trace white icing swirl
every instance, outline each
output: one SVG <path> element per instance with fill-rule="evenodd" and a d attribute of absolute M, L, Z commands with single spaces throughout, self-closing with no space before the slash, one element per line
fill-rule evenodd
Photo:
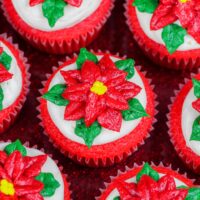
<path fill-rule="evenodd" d="M 42 4 L 39 4 L 32 7 L 28 4 L 30 0 L 12 0 L 12 2 L 16 11 L 21 18 L 30 26 L 36 29 L 43 31 L 54 31 L 62 29 L 69 28 L 79 23 L 88 17 L 94 12 L 96 11 L 102 1 L 103 0 L 83 0 L 83 1 L 80 7 L 76 7 L 69 5 L 65 6 L 64 11 L 64 16 L 58 19 L 58 20 L 53 28 L 49 26 L 47 18 L 44 17 L 42 10 Z"/>

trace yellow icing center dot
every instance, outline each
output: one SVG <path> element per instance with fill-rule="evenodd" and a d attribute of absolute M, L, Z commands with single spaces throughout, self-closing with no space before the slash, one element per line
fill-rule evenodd
<path fill-rule="evenodd" d="M 2 179 L 0 182 L 0 192 L 6 195 L 8 195 L 13 196 L 15 193 L 14 185 L 6 180 L 7 179 Z"/>
<path fill-rule="evenodd" d="M 98 95 L 102 95 L 106 93 L 107 89 L 107 88 L 104 84 L 104 83 L 99 81 L 95 81 L 93 84 L 93 85 L 90 89 L 90 91 Z"/>
<path fill-rule="evenodd" d="M 182 3 L 186 3 L 190 0 L 178 0 Z"/>

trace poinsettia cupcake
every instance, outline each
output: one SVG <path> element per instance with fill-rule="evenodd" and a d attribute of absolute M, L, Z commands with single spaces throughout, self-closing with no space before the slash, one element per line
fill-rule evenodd
<path fill-rule="evenodd" d="M 155 112 L 154 95 L 148 81 L 138 69 L 134 67 L 134 62 L 131 58 L 125 60 L 115 56 L 101 53 L 97 55 L 89 52 L 85 49 L 81 49 L 79 56 L 67 61 L 63 64 L 55 71 L 44 85 L 44 89 L 41 91 L 43 95 L 40 101 L 40 107 L 42 124 L 47 134 L 53 142 L 60 150 L 79 162 L 93 166 L 108 165 L 118 162 L 135 150 L 140 143 L 148 136 L 152 125 Z"/>
<path fill-rule="evenodd" d="M 6 130 L 12 123 L 21 109 L 26 99 L 26 95 L 28 91 L 29 81 L 30 76 L 27 71 L 28 67 L 26 63 L 26 59 L 23 56 L 23 52 L 19 51 L 17 46 L 12 44 L 11 38 L 7 39 L 5 35 L 0 35 L 0 133 Z"/>
<path fill-rule="evenodd" d="M 200 63 L 200 9 L 198 0 L 152 0 L 127 0 L 127 10 L 126 14 L 128 19 L 128 24 L 133 33 L 135 39 L 139 45 L 152 60 L 161 65 L 166 67 L 170 67 L 180 69 L 199 67 Z"/>
<path fill-rule="evenodd" d="M 175 147 L 177 151 L 183 160 L 192 168 L 197 172 L 200 173 L 200 73 L 186 83 L 181 90 L 177 95 L 170 110 L 169 118 L 169 122 L 170 134 Z"/>
<path fill-rule="evenodd" d="M 0 142 L 0 167 L 1 171 L 0 176 L 0 199 L 3 200 L 66 200 L 70 200 L 70 193 L 68 188 L 68 184 L 65 177 L 61 172 L 59 168 L 54 161 L 54 160 L 42 152 L 36 149 L 24 147 L 19 140 L 15 140 L 17 141 L 10 143 L 6 142 Z"/>
<path fill-rule="evenodd" d="M 12 26 L 25 38 L 29 41 L 36 47 L 44 51 L 57 54 L 64 53 L 69 53 L 76 51 L 90 43 L 97 35 L 100 30 L 110 15 L 114 0 L 52 0 L 23 0 L 19 2 L 18 0 L 1 0 L 4 12 L 5 15 Z"/>
<path fill-rule="evenodd" d="M 124 173 L 119 174 L 118 176 L 112 179 L 109 185 L 108 183 L 106 188 L 98 199 L 103 200 L 141 200 L 139 199 L 146 200 L 150 200 L 148 199 L 157 200 L 190 200 L 199 199 L 200 195 L 200 188 L 194 187 L 192 181 L 172 170 L 164 167 L 158 166 L 151 166 L 147 163 L 142 167 L 137 167 L 128 170 Z"/>

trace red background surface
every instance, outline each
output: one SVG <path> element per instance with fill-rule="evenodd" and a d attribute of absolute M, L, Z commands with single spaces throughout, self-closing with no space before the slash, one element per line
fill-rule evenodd
<path fill-rule="evenodd" d="M 174 90 L 179 89 L 179 84 L 184 82 L 184 78 L 190 77 L 190 72 L 186 72 L 177 71 L 161 68 L 150 61 L 142 52 L 132 37 L 132 35 L 128 28 L 124 14 L 124 0 L 116 0 L 114 9 L 111 16 L 99 36 L 89 47 L 95 50 L 108 50 L 114 54 L 118 52 L 122 55 L 126 55 L 135 59 L 136 63 L 143 66 L 142 69 L 147 71 L 147 77 L 151 78 L 152 82 L 155 86 L 155 92 L 158 96 L 157 100 L 159 104 L 157 108 L 159 112 L 156 117 L 158 121 L 155 124 L 150 138 L 146 140 L 144 145 L 140 146 L 139 150 L 136 152 L 125 161 L 117 165 L 106 168 L 99 168 L 95 169 L 78 165 L 60 153 L 48 140 L 39 124 L 37 117 L 38 113 L 36 109 L 38 105 L 37 97 L 40 95 L 38 91 L 42 86 L 41 82 L 46 79 L 46 74 L 51 72 L 52 66 L 57 66 L 58 61 L 64 61 L 66 56 L 58 56 L 50 55 L 41 52 L 31 46 L 18 35 L 11 27 L 3 16 L 1 8 L 0 11 L 0 33 L 6 32 L 8 35 L 13 37 L 14 41 L 18 43 L 21 50 L 23 50 L 31 65 L 30 72 L 32 75 L 30 92 L 21 113 L 13 126 L 6 132 L 0 136 L 2 141 L 9 139 L 14 140 L 18 138 L 24 142 L 29 141 L 31 146 L 37 144 L 39 148 L 44 148 L 45 152 L 51 154 L 64 167 L 64 171 L 68 176 L 68 180 L 71 184 L 72 198 L 76 200 L 92 200 L 95 196 L 99 194 L 99 188 L 103 186 L 103 182 L 109 180 L 109 177 L 117 174 L 118 169 L 123 170 L 125 166 L 132 167 L 134 162 L 140 164 L 144 161 L 152 161 L 156 163 L 163 162 L 166 166 L 171 164 L 174 169 L 179 168 L 181 172 L 187 172 L 189 178 L 196 179 L 195 183 L 200 184 L 200 176 L 190 171 L 180 159 L 174 149 L 169 139 L 166 114 L 168 113 L 168 106 L 170 103 L 170 97 L 174 95 Z"/>

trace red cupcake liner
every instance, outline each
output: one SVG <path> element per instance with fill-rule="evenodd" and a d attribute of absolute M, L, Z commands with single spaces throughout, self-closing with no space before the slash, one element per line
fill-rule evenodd
<path fill-rule="evenodd" d="M 149 86 L 151 81 L 145 78 L 144 75 L 139 72 L 145 86 L 146 91 L 148 100 L 147 108 L 147 112 L 153 117 L 149 118 L 143 118 L 139 124 L 132 132 L 125 136 L 113 142 L 102 145 L 97 145 L 93 146 L 89 149 L 85 145 L 77 143 L 63 136 L 63 135 L 56 126 L 51 119 L 48 113 L 47 106 L 46 107 L 47 101 L 39 96 L 38 100 L 40 104 L 37 109 L 40 113 L 38 117 L 41 121 L 40 125 L 43 127 L 45 134 L 49 137 L 49 141 L 64 154 L 80 164 L 87 165 L 92 167 L 103 166 L 107 166 L 112 165 L 119 162 L 123 160 L 137 150 L 140 145 L 144 144 L 144 140 L 149 137 L 151 132 L 153 128 L 153 125 L 156 121 L 155 115 L 158 113 L 156 109 L 157 105 L 156 96 L 153 92 L 153 86 Z M 53 75 L 48 74 L 47 77 L 48 80 L 41 83 L 45 86 L 40 91 L 41 95 L 48 90 L 48 87 L 54 74 L 62 68 L 62 67 L 75 61 L 77 56 L 75 54 L 75 57 L 71 59 L 67 58 L 67 61 L 58 68 L 53 67 Z"/>
<path fill-rule="evenodd" d="M 34 46 L 38 48 L 42 51 L 46 51 L 46 52 L 54 54 L 58 54 L 71 53 L 77 51 L 82 47 L 86 46 L 94 40 L 105 23 L 111 14 L 111 11 L 114 6 L 114 0 L 104 0 L 96 11 L 84 20 L 76 25 L 72 27 L 50 32 L 43 31 L 33 28 L 23 21 L 18 14 L 15 9 L 12 3 L 12 0 L 1 0 L 2 4 L 2 8 L 5 16 L 9 22 L 15 29 L 19 33 Z"/>
<path fill-rule="evenodd" d="M 68 178 L 67 174 L 63 173 L 63 166 L 58 162 L 59 161 L 54 159 L 52 154 L 47 154 L 44 149 L 45 148 L 38 148 L 38 146 L 36 145 L 31 146 L 29 142 L 25 142 L 24 144 L 23 142 L 23 146 L 27 147 L 28 148 L 36 149 L 42 152 L 49 157 L 55 162 L 59 169 L 62 175 L 64 186 L 64 200 L 70 200 L 70 195 L 71 197 L 72 191 L 70 189 L 71 185 L 70 184 L 67 180 Z M 9 140 L 3 141 L 1 139 L 0 143 L 4 143 L 8 142 L 10 143 L 13 141 Z"/>
<path fill-rule="evenodd" d="M 7 34 L 1 34 L 0 37 L 0 41 L 2 41 L 10 50 L 16 59 L 18 63 L 18 65 L 21 71 L 23 80 L 22 87 L 20 94 L 13 104 L 6 108 L 1 111 L 0 112 L 0 133 L 4 132 L 7 129 L 13 124 L 23 105 L 26 100 L 26 97 L 29 91 L 30 79 L 30 73 L 28 72 L 29 68 L 29 64 L 27 62 L 27 58 L 25 57 L 23 52 L 19 50 L 18 45 L 15 44 L 14 45 L 11 37 L 7 37 Z"/>
<path fill-rule="evenodd" d="M 141 165 L 134 164 L 132 168 L 127 167 L 126 166 L 125 171 L 118 170 L 117 175 L 113 176 L 111 176 L 109 181 L 108 182 L 104 182 L 104 186 L 101 188 L 99 190 L 100 195 L 99 195 L 94 199 L 99 200 L 105 200 L 106 198 L 115 187 L 116 189 L 115 182 L 115 181 L 120 180 L 125 180 L 135 176 L 142 168 L 144 164 L 144 163 Z M 195 181 L 187 178 L 187 174 L 186 172 L 182 174 L 179 171 L 179 169 L 173 170 L 172 170 L 171 166 L 167 167 L 163 165 L 163 163 L 158 164 L 160 165 L 155 165 L 154 163 L 150 163 L 150 166 L 154 169 L 160 173 L 167 174 L 171 175 L 176 178 L 183 182 L 190 187 L 194 187 L 193 182 Z"/>
<path fill-rule="evenodd" d="M 182 132 L 181 121 L 181 117 L 183 104 L 186 97 L 193 86 L 192 81 L 191 79 L 185 79 L 184 84 L 180 84 L 179 86 L 179 90 L 177 90 L 173 93 L 175 93 L 174 97 L 171 98 L 171 105 L 169 105 L 169 114 L 167 115 L 168 119 L 168 123 L 169 133 L 171 141 L 174 146 L 175 149 L 181 158 L 186 164 L 189 168 L 193 170 L 197 173 L 200 173 L 200 156 L 193 152 L 191 148 L 187 146 L 185 139 Z M 191 77 L 195 77 L 200 80 L 200 74 L 196 76 L 192 74 Z"/>
<path fill-rule="evenodd" d="M 137 18 L 135 6 L 132 6 L 133 0 L 126 0 L 126 2 L 125 6 L 126 10 L 125 15 L 127 19 L 127 23 L 132 33 L 135 40 L 147 56 L 157 64 L 163 67 L 171 68 L 176 69 L 181 69 L 183 70 L 188 69 L 190 70 L 194 68 L 198 68 L 200 65 L 200 49 L 191 50 L 185 51 L 177 51 L 172 54 L 169 54 L 169 53 L 164 45 L 157 43 L 148 37 L 144 32 L 141 27 Z"/>

